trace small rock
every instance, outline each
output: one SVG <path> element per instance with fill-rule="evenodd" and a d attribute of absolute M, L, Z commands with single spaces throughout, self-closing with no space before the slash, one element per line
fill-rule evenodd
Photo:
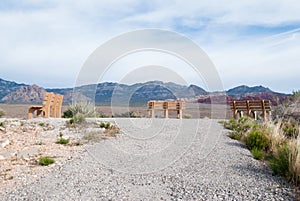
<path fill-rule="evenodd" d="M 1 147 L 4 148 L 8 145 L 9 145 L 10 141 L 7 139 L 5 139 L 5 140 L 1 142 Z"/>
<path fill-rule="evenodd" d="M 6 132 L 5 131 L 6 129 L 4 127 L 0 126 L 0 131 Z"/>

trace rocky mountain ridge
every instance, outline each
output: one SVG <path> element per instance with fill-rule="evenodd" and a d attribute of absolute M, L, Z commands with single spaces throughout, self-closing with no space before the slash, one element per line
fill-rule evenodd
<path fill-rule="evenodd" d="M 64 104 L 68 104 L 72 103 L 73 98 L 76 97 L 76 100 L 85 100 L 89 101 L 94 100 L 97 105 L 109 105 L 113 104 L 126 105 L 145 105 L 150 100 L 182 99 L 189 102 L 200 103 L 225 103 L 234 100 L 270 99 L 274 105 L 281 102 L 290 95 L 273 92 L 268 88 L 261 86 L 250 87 L 244 85 L 233 88 L 225 92 L 217 92 L 211 93 L 196 85 L 185 86 L 170 82 L 153 81 L 142 83 L 137 83 L 133 85 L 120 84 L 116 83 L 108 82 L 78 87 L 74 92 L 74 88 L 45 89 L 36 85 L 29 86 L 24 84 L 18 84 L 14 82 L 5 81 L 0 79 L 0 92 L 0 103 L 9 103 L 30 104 L 41 103 L 43 99 L 43 95 L 45 91 L 57 93 L 64 95 Z"/>

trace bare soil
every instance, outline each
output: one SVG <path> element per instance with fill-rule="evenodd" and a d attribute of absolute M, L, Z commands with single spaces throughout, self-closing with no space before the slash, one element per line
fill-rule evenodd
<path fill-rule="evenodd" d="M 199 104 L 187 103 L 185 110 L 183 111 L 183 115 L 187 114 L 193 118 L 205 118 L 224 119 L 228 119 L 232 117 L 232 113 L 229 107 L 225 105 L 221 105 Z M 96 106 L 96 110 L 98 113 L 106 115 L 110 117 L 120 115 L 131 111 L 136 113 L 143 117 L 148 117 L 149 113 L 146 106 L 144 107 L 136 107 L 116 106 L 110 107 L 112 106 Z M 31 105 L 22 104 L 24 105 L 16 104 L 0 104 L 0 109 L 3 109 L 6 113 L 4 117 L 9 118 L 16 118 L 27 119 L 28 109 Z M 156 117 L 163 118 L 163 111 L 161 110 L 159 111 L 155 111 Z M 176 118 L 176 111 L 170 111 L 169 114 L 170 118 Z M 65 105 L 62 107 L 62 111 L 66 111 L 69 106 Z"/>

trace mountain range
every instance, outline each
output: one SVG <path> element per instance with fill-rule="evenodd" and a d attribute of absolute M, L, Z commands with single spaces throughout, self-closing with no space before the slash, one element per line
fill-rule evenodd
<path fill-rule="evenodd" d="M 179 99 L 195 103 L 211 103 L 213 98 L 213 103 L 222 103 L 235 100 L 270 99 L 274 105 L 282 102 L 289 95 L 280 93 L 274 92 L 268 88 L 261 86 L 250 87 L 244 85 L 236 87 L 224 92 L 208 92 L 199 86 L 193 85 L 185 86 L 170 82 L 153 81 L 142 83 L 138 83 L 130 85 L 108 82 L 78 87 L 74 92 L 74 88 L 47 89 L 34 85 L 19 84 L 15 82 L 7 81 L 0 78 L 0 103 L 32 104 L 41 103 L 43 99 L 43 95 L 45 91 L 57 93 L 64 95 L 64 104 L 68 104 L 72 103 L 72 98 L 76 97 L 76 100 L 85 100 L 89 101 L 94 100 L 97 105 L 108 105 L 112 104 L 117 105 L 144 105 L 150 100 L 156 100 Z"/>

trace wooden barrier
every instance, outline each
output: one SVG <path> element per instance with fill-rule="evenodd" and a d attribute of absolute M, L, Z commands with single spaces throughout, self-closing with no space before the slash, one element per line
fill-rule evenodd
<path fill-rule="evenodd" d="M 238 117 L 242 117 L 244 116 L 244 112 L 246 112 L 246 115 L 250 117 L 252 116 L 256 121 L 257 119 L 257 112 L 261 112 L 261 117 L 262 115 L 263 120 L 266 120 L 266 116 L 267 114 L 271 115 L 271 104 L 270 100 L 248 100 L 244 101 L 232 101 L 230 104 L 230 106 L 233 112 L 233 116 L 236 120 Z"/>
<path fill-rule="evenodd" d="M 182 119 L 182 112 L 184 108 L 185 110 L 185 102 L 179 101 L 149 101 L 148 104 L 148 110 L 150 114 L 148 115 L 151 116 L 153 119 L 155 116 L 155 110 L 164 110 L 164 116 L 165 118 L 169 118 L 169 110 L 172 110 L 177 111 L 177 117 L 178 119 Z"/>
<path fill-rule="evenodd" d="M 36 116 L 39 117 L 43 116 L 43 117 L 47 118 L 52 117 L 60 118 L 61 116 L 61 112 L 63 97 L 63 95 L 57 94 L 55 94 L 51 92 L 45 92 L 44 97 L 44 99 L 42 105 L 36 105 L 30 106 L 29 110 L 28 111 L 28 119 L 30 119 L 32 118 L 34 113 L 36 112 Z"/>

